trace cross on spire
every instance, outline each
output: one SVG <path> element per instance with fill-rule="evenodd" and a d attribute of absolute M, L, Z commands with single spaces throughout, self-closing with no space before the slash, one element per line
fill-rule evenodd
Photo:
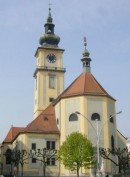
<path fill-rule="evenodd" d="M 49 10 L 51 10 L 51 5 L 53 5 L 49 2 L 48 6 L 49 4 Z"/>
<path fill-rule="evenodd" d="M 53 20 L 51 16 L 51 5 L 53 5 L 49 2 L 48 6 L 49 4 L 49 12 L 47 20 L 47 23 L 52 23 Z"/>

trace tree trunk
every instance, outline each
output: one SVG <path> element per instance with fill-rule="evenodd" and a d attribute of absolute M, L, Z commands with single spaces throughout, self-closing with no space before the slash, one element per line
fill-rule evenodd
<path fill-rule="evenodd" d="M 21 164 L 21 176 L 23 177 L 23 164 Z"/>
<path fill-rule="evenodd" d="M 79 177 L 79 167 L 77 167 L 77 177 Z"/>
<path fill-rule="evenodd" d="M 45 177 L 45 171 L 46 165 L 44 161 L 43 168 L 43 177 Z"/>

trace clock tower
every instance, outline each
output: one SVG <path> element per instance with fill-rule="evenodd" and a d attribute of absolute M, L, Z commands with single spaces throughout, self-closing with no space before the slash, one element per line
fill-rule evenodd
<path fill-rule="evenodd" d="M 62 58 L 64 50 L 59 48 L 58 46 L 60 39 L 60 37 L 54 33 L 54 29 L 55 25 L 53 24 L 53 20 L 51 14 L 51 8 L 49 8 L 49 13 L 46 24 L 44 25 L 45 29 L 45 33 L 41 36 L 39 41 L 40 45 L 37 50 L 35 55 L 36 59 L 37 66 L 35 71 L 34 74 L 35 81 L 34 88 L 34 118 L 38 118 L 37 117 L 50 103 L 56 99 L 59 94 L 64 91 L 64 78 L 65 68 L 63 68 L 63 63 Z"/>

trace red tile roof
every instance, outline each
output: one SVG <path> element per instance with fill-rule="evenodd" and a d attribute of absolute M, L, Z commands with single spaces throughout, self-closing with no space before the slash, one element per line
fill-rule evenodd
<path fill-rule="evenodd" d="M 6 137 L 3 142 L 6 143 L 11 143 L 13 139 L 15 139 L 18 134 L 24 130 L 24 127 L 14 127 L 12 126 L 9 131 Z"/>
<path fill-rule="evenodd" d="M 51 103 L 39 116 L 30 123 L 24 128 L 25 127 L 11 127 L 11 128 L 8 133 L 4 141 L 2 142 L 5 143 L 11 143 L 19 134 L 24 133 L 35 133 L 40 134 L 38 133 L 43 134 L 60 134 L 60 133 L 57 126 L 55 116 L 55 110 Z"/>
<path fill-rule="evenodd" d="M 27 133 L 31 132 L 40 133 L 52 133 L 59 134 L 59 132 L 56 122 L 55 115 L 55 111 L 53 106 L 52 105 L 51 103 L 39 116 L 35 119 L 25 128 L 25 132 Z"/>
<path fill-rule="evenodd" d="M 109 95 L 103 87 L 102 87 L 91 73 L 82 73 L 79 77 L 78 76 L 67 89 L 57 98 L 56 102 L 56 104 L 58 100 L 64 98 L 75 96 L 85 95 L 98 96 L 105 96 L 109 97 L 114 100 L 115 100 L 114 98 Z"/>
<path fill-rule="evenodd" d="M 52 104 L 50 104 L 40 115 L 24 128 L 22 127 L 20 128 L 16 127 L 12 127 L 8 133 L 4 141 L 5 142 L 10 142 L 14 139 L 16 138 L 19 133 L 41 133 L 45 134 L 50 133 L 60 134 L 56 122 L 55 114 L 55 110 Z M 57 103 L 60 99 L 69 97 L 85 95 L 96 96 L 105 96 L 110 98 L 114 100 L 115 102 L 115 99 L 109 95 L 106 91 L 98 82 L 91 73 L 82 73 L 79 77 L 78 76 L 67 89 L 57 98 L 55 103 Z"/>

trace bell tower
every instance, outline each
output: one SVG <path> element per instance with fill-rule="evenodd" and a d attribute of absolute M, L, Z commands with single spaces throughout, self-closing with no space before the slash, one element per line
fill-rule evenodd
<path fill-rule="evenodd" d="M 54 101 L 61 92 L 63 92 L 64 88 L 64 74 L 66 70 L 63 67 L 63 54 L 64 50 L 59 48 L 58 45 L 60 41 L 60 37 L 54 33 L 54 29 L 55 25 L 53 24 L 53 20 L 51 14 L 51 8 L 49 8 L 49 15 L 48 15 L 46 24 L 44 25 L 45 31 L 45 33 L 41 35 L 39 42 L 40 43 L 40 47 L 38 47 L 35 55 L 37 64 L 36 69 L 34 73 L 35 84 L 34 85 L 34 119 L 53 101 Z"/>

